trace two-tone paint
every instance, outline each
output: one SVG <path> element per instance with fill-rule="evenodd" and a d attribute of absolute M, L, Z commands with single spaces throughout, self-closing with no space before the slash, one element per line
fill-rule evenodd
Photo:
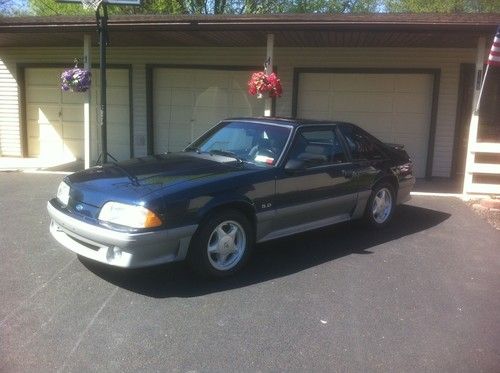
<path fill-rule="evenodd" d="M 371 191 L 376 184 L 382 181 L 392 183 L 397 194 L 397 204 L 408 199 L 414 180 L 406 153 L 394 145 L 378 144 L 383 149 L 384 158 L 373 161 L 353 161 L 346 143 L 342 140 L 347 159 L 345 163 L 326 165 L 291 171 L 286 169 L 287 155 L 294 135 L 304 127 L 319 126 L 323 128 L 330 126 L 343 139 L 337 128 L 341 123 L 260 118 L 256 119 L 232 119 L 232 121 L 248 121 L 289 127 L 290 135 L 282 155 L 274 166 L 265 166 L 236 161 L 229 157 L 192 152 L 184 152 L 137 158 L 114 165 L 107 164 L 67 176 L 64 181 L 71 187 L 69 203 L 65 207 L 55 198 L 48 202 L 48 209 L 52 218 L 51 232 L 61 244 L 79 254 L 109 264 L 124 267 L 140 267 L 185 259 L 191 240 L 199 226 L 216 210 L 230 208 L 241 210 L 255 226 L 256 242 L 261 242 L 344 221 L 362 217 Z M 162 219 L 162 226 L 152 229 L 133 229 L 102 222 L 98 218 L 101 207 L 108 201 L 112 201 L 144 206 L 157 214 Z"/>

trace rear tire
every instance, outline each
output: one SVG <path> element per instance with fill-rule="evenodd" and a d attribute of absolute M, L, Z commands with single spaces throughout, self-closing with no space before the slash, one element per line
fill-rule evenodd
<path fill-rule="evenodd" d="M 244 214 L 236 210 L 225 210 L 214 214 L 210 216 L 202 222 L 197 232 L 192 238 L 188 255 L 189 264 L 196 273 L 204 277 L 224 277 L 229 276 L 237 272 L 246 264 L 254 246 L 254 230 L 252 225 Z"/>
<path fill-rule="evenodd" d="M 381 183 L 375 186 L 369 199 L 365 210 L 364 219 L 365 223 L 371 227 L 379 229 L 388 225 L 392 218 L 395 207 L 395 195 L 394 188 L 391 184 L 385 183 Z"/>

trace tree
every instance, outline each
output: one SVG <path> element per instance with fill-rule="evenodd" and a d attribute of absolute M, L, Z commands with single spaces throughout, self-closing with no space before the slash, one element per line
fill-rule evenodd
<path fill-rule="evenodd" d="M 500 0 L 435 0 L 431 1 L 427 0 L 385 0 L 385 7 L 388 12 L 412 12 L 416 13 L 423 12 L 453 12 L 457 13 L 472 12 L 500 12 Z"/>
<path fill-rule="evenodd" d="M 373 12 L 377 10 L 377 5 L 380 0 L 143 0 L 141 7 L 109 7 L 110 14 L 239 14 L 280 13 L 328 13 Z M 91 14 L 92 12 L 83 11 L 81 7 L 70 4 L 64 4 L 58 3 L 54 0 L 28 0 L 31 13 L 42 16 L 55 15 L 74 15 Z M 13 1 L 11 0 L 0 0 L 1 1 Z"/>
<path fill-rule="evenodd" d="M 258 14 L 287 13 L 330 13 L 381 12 L 500 12 L 500 0 L 143 0 L 141 7 L 109 7 L 110 14 Z M 54 15 L 91 15 L 94 11 L 87 11 L 76 5 L 58 3 L 54 0 L 26 0 L 28 4 L 28 10 L 30 14 L 43 16 Z M 0 0 L 0 10 L 4 14 L 8 14 L 2 9 L 8 4 L 11 8 L 20 0 Z"/>

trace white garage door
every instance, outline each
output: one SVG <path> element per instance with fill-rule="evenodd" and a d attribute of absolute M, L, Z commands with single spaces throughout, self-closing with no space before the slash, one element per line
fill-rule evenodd
<path fill-rule="evenodd" d="M 302 73 L 300 76 L 297 115 L 302 118 L 335 120 L 351 122 L 360 126 L 383 141 L 403 144 L 415 163 L 415 173 L 417 177 L 425 177 L 425 172 L 431 115 L 433 76 L 428 74 L 362 74 L 320 73 Z"/>
<path fill-rule="evenodd" d="M 58 160 L 62 162 L 83 159 L 84 155 L 83 134 L 83 110 L 84 94 L 60 91 L 60 76 L 63 69 L 59 68 L 29 68 L 25 70 L 26 98 L 26 110 L 28 145 L 28 155 L 45 159 Z M 128 69 L 111 69 L 107 71 L 108 89 L 107 93 L 108 107 L 108 152 L 118 159 L 128 159 L 130 155 L 130 141 L 129 88 Z M 97 70 L 93 70 L 93 82 L 91 92 L 91 136 L 92 160 L 96 161 L 100 148 L 100 139 L 98 122 L 99 114 L 99 74 Z"/>
<path fill-rule="evenodd" d="M 159 68 L 154 71 L 153 83 L 154 95 L 154 149 L 155 153 L 181 150 L 222 119 L 239 116 L 262 116 L 264 112 L 264 103 L 247 93 L 247 82 L 250 76 L 250 71 L 232 71 L 197 69 L 181 69 Z"/>

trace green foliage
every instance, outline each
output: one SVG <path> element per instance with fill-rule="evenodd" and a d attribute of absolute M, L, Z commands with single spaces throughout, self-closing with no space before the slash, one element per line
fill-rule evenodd
<path fill-rule="evenodd" d="M 500 12 L 500 0 L 143 0 L 142 6 L 138 7 L 125 6 L 115 7 L 109 7 L 109 13 L 114 14 L 261 14 L 284 13 L 343 13 L 366 12 L 378 12 L 382 11 L 395 12 Z M 24 0 L 28 2 L 24 12 L 34 15 L 46 16 L 53 15 L 93 15 L 93 10 L 85 10 L 77 4 L 64 4 L 58 3 L 54 0 Z M 10 15 L 24 11 L 14 8 L 20 4 L 19 0 L 0 0 L 0 14 Z"/>
<path fill-rule="evenodd" d="M 144 0 L 141 7 L 109 7 L 110 14 L 247 14 L 292 13 L 330 13 L 373 12 L 377 10 L 377 6 L 380 0 Z M 54 0 L 28 0 L 30 12 L 36 15 L 46 16 L 51 15 L 83 15 L 92 14 L 92 11 L 85 11 L 76 4 L 64 4 L 58 3 Z"/>
<path fill-rule="evenodd" d="M 423 12 L 457 12 L 461 13 L 468 12 L 500 12 L 500 0 L 432 0 L 385 0 L 386 7 L 387 11 L 394 12 L 412 12 L 416 13 Z"/>

